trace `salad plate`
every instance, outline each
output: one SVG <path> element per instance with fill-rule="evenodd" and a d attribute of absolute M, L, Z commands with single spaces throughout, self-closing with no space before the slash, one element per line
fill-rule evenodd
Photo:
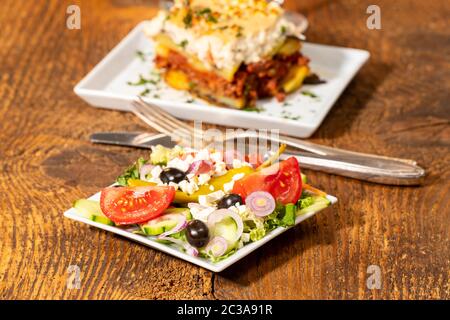
<path fill-rule="evenodd" d="M 305 176 L 301 175 L 296 158 L 289 158 L 278 163 L 265 163 L 252 164 L 243 160 L 233 159 L 230 164 L 226 164 L 223 155 L 215 151 L 185 151 L 176 147 L 171 150 L 158 145 L 152 152 L 149 159 L 139 159 L 118 178 L 115 184 L 88 198 L 77 200 L 72 208 L 65 212 L 64 216 L 79 222 L 114 233 L 214 272 L 219 272 L 225 269 L 276 237 L 322 210 L 337 202 L 336 198 L 309 185 Z M 200 234 L 206 229 L 206 237 Z"/>
<path fill-rule="evenodd" d="M 149 102 L 155 104 L 180 119 L 203 121 L 232 127 L 279 129 L 281 133 L 303 138 L 310 137 L 320 125 L 331 108 L 355 75 L 368 59 L 370 55 L 367 51 L 356 49 L 336 47 L 305 42 L 302 47 L 302 53 L 310 59 L 309 67 L 326 83 L 315 85 L 305 85 L 287 96 L 284 102 L 279 102 L 274 98 L 257 100 L 254 108 L 236 109 L 216 106 L 193 96 L 188 91 L 176 90 L 167 85 L 154 65 L 155 51 L 154 43 L 145 36 L 144 31 L 147 22 L 143 21 L 138 25 L 99 63 L 74 88 L 75 93 L 88 103 L 96 107 L 129 111 L 130 103 L 139 95 Z"/>

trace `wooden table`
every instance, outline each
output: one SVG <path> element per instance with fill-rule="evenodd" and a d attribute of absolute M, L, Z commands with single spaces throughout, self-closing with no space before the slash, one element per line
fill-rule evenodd
<path fill-rule="evenodd" d="M 318 143 L 361 151 L 415 159 L 427 169 L 429 174 L 423 187 L 394 187 L 377 185 L 314 172 L 307 172 L 313 184 L 338 196 L 339 203 L 273 241 L 222 273 L 215 274 L 135 243 L 63 218 L 62 214 L 75 199 L 90 195 L 112 182 L 122 169 L 146 151 L 89 144 L 88 135 L 94 131 L 148 129 L 130 114 L 92 108 L 75 96 L 72 90 L 75 84 L 140 21 L 151 17 L 155 11 L 147 0 L 75 1 L 9 1 L 2 1 L 0 19 L 0 298 L 77 299 L 166 299 L 170 298 L 219 299 L 305 299 L 427 299 L 450 298 L 449 228 L 450 98 L 449 64 L 450 50 L 448 19 L 450 9 L 448 1 L 377 0 L 382 16 L 382 30 L 368 30 L 366 9 L 374 1 L 297 1 L 289 1 L 287 7 L 304 12 L 311 22 L 307 37 L 312 42 L 366 49 L 373 53 L 370 61 L 355 78 L 311 140 Z M 74 2 L 81 6 L 82 30 L 67 30 L 66 25 L 66 7 Z M 79 266 L 81 274 L 80 289 L 66 287 L 69 265 Z M 366 282 L 371 275 L 370 265 L 380 266 L 381 289 L 368 289 Z"/>

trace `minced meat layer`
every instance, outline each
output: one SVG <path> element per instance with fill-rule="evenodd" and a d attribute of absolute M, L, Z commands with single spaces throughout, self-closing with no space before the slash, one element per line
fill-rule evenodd
<path fill-rule="evenodd" d="M 246 65 L 241 65 L 231 82 L 228 81 L 212 71 L 200 71 L 192 67 L 185 56 L 175 51 L 171 50 L 166 57 L 157 56 L 155 60 L 157 67 L 169 70 L 179 70 L 185 73 L 192 85 L 204 88 L 208 91 L 213 92 L 219 96 L 234 98 L 240 98 L 245 97 L 249 106 L 259 98 L 270 97 L 274 96 L 280 101 L 284 100 L 285 94 L 281 88 L 281 84 L 291 67 L 296 65 L 303 66 L 309 64 L 309 59 L 305 57 L 299 52 L 289 56 L 275 55 L 272 59 Z"/>

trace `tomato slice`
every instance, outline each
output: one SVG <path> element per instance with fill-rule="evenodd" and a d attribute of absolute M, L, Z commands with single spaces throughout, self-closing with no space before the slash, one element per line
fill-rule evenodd
<path fill-rule="evenodd" d="M 100 202 L 101 210 L 106 216 L 118 225 L 123 225 L 141 223 L 148 221 L 161 215 L 165 209 L 169 207 L 174 198 L 175 190 L 173 187 L 165 186 L 140 186 L 136 187 L 111 187 L 103 189 L 101 193 Z"/>
<path fill-rule="evenodd" d="M 265 191 L 270 193 L 274 197 L 276 201 L 283 204 L 296 203 L 300 197 L 302 190 L 302 184 L 300 170 L 298 162 L 295 157 L 291 157 L 274 165 L 251 174 L 235 182 L 233 189 L 233 193 L 238 194 L 245 200 L 246 196 L 256 191 Z"/>

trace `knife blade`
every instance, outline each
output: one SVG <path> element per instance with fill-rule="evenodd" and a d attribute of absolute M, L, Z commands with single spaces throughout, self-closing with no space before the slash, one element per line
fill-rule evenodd
<path fill-rule="evenodd" d="M 139 132 L 98 132 L 100 133 L 95 133 L 90 136 L 90 140 L 92 143 L 113 145 L 134 147 L 141 148 L 149 149 L 153 146 L 159 144 L 169 148 L 173 148 L 176 144 L 172 141 L 170 137 L 164 134 L 154 134 Z"/>

